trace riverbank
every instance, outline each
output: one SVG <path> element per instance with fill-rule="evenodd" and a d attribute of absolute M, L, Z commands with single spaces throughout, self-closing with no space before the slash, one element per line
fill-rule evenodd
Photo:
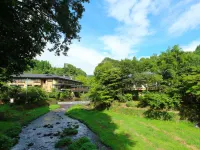
<path fill-rule="evenodd" d="M 49 112 L 50 110 L 54 110 L 60 107 L 57 105 L 43 106 L 39 107 L 27 108 L 23 106 L 21 106 L 2 104 L 4 105 L 0 105 L 0 149 L 8 149 L 18 142 L 18 136 L 21 131 L 22 127 L 27 125 L 28 124 L 33 120 L 34 120 L 40 116 L 45 114 Z"/>
<path fill-rule="evenodd" d="M 144 111 L 143 109 L 139 109 L 135 107 L 131 108 L 128 108 L 123 105 L 119 104 L 111 108 L 110 110 L 100 111 L 91 110 L 90 108 L 81 106 L 73 106 L 67 111 L 67 115 L 68 115 L 81 121 L 87 125 L 93 132 L 97 134 L 103 143 L 109 146 L 114 150 L 119 150 L 146 149 L 150 150 L 161 149 L 169 150 L 174 149 L 188 150 L 189 149 L 196 150 L 200 149 L 200 130 L 194 127 L 194 125 L 190 123 L 176 120 L 172 121 L 165 121 L 149 119 L 146 118 L 142 115 Z"/>
<path fill-rule="evenodd" d="M 66 110 L 70 107 L 72 106 L 70 105 L 61 105 L 61 108 L 51 111 L 44 115 L 31 122 L 30 124 L 22 129 L 22 131 L 19 136 L 20 137 L 19 141 L 11 150 L 27 149 L 48 150 L 52 150 L 56 149 L 55 145 L 60 139 L 61 141 L 61 134 L 64 130 L 69 129 L 71 130 L 72 127 L 76 127 L 77 133 L 73 135 L 66 136 L 65 138 L 70 138 L 73 142 L 83 137 L 87 137 L 91 142 L 97 146 L 97 149 L 102 150 L 108 150 L 108 148 L 103 145 L 95 134 L 82 123 L 65 115 Z"/>

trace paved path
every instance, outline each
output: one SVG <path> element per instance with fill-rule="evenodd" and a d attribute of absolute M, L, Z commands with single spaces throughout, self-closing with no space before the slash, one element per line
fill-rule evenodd
<path fill-rule="evenodd" d="M 52 111 L 40 117 L 32 122 L 26 127 L 23 128 L 22 131 L 19 136 L 20 136 L 19 143 L 12 148 L 12 150 L 54 150 L 55 148 L 54 149 L 55 142 L 59 140 L 59 136 L 57 134 L 60 130 L 60 133 L 63 129 L 68 127 L 72 125 L 79 125 L 78 132 L 78 134 L 74 136 L 71 136 L 72 140 L 85 136 L 86 136 L 94 143 L 98 146 L 98 149 L 103 150 L 108 150 L 108 148 L 102 144 L 97 136 L 89 129 L 85 125 L 74 119 L 70 118 L 64 114 L 66 111 L 71 105 L 67 104 L 69 105 L 61 105 L 61 108 L 54 111 Z M 45 125 L 47 125 L 50 127 L 45 127 Z"/>

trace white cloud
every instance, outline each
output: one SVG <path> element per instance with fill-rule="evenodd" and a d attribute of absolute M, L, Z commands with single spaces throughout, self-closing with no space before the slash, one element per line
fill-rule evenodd
<path fill-rule="evenodd" d="M 199 44 L 200 46 L 200 40 L 195 40 L 197 41 L 193 41 L 187 45 L 181 46 L 183 50 L 183 51 L 190 52 L 195 51 L 196 48 Z"/>
<path fill-rule="evenodd" d="M 109 50 L 110 49 L 112 55 L 117 59 L 122 58 L 128 57 L 130 53 L 134 53 L 137 51 L 133 51 L 134 46 L 140 43 L 143 39 L 145 37 L 153 33 L 151 29 L 150 28 L 150 22 L 148 18 L 148 15 L 153 14 L 157 14 L 162 8 L 167 7 L 170 0 L 167 0 L 163 1 L 166 6 L 161 3 L 157 0 L 139 0 L 141 1 L 135 0 L 104 0 L 107 2 L 108 16 L 112 17 L 121 23 L 121 25 L 117 28 L 116 29 L 116 33 L 110 35 L 106 35 L 100 38 L 103 42 L 105 46 L 105 49 Z"/>
<path fill-rule="evenodd" d="M 104 59 L 105 55 L 98 52 L 94 49 L 87 48 L 76 44 L 74 44 L 70 46 L 70 50 L 68 52 L 68 56 L 62 56 L 64 55 L 56 56 L 55 57 L 54 52 L 50 52 L 47 50 L 40 56 L 37 57 L 37 59 L 42 60 L 48 60 L 53 66 L 58 67 L 63 67 L 64 65 L 64 63 L 69 63 L 77 67 L 82 69 L 89 75 L 93 74 L 95 67 Z M 50 46 L 49 44 L 48 46 Z"/>
<path fill-rule="evenodd" d="M 176 17 L 176 21 L 169 27 L 169 33 L 174 34 L 180 35 L 185 32 L 191 29 L 195 29 L 199 27 L 200 23 L 200 3 L 195 3 L 197 4 L 194 4 L 188 9 L 184 12 L 182 13 L 181 14 L 177 19 Z"/>

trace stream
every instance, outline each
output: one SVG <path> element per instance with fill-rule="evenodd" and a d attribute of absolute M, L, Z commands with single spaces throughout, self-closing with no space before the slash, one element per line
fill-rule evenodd
<path fill-rule="evenodd" d="M 71 126 L 75 125 L 79 125 L 78 131 L 78 135 L 68 136 L 73 140 L 75 140 L 79 138 L 84 136 L 88 137 L 91 141 L 91 142 L 95 144 L 99 150 L 109 150 L 109 148 L 102 144 L 100 141 L 99 137 L 92 132 L 87 126 L 77 120 L 71 118 L 65 115 L 66 110 L 71 106 L 70 104 L 61 105 L 61 108 L 58 109 L 50 112 L 44 115 L 33 121 L 27 126 L 23 127 L 22 131 L 19 136 L 20 138 L 18 144 L 17 144 L 11 149 L 14 150 L 56 150 L 56 148 L 54 148 L 55 144 L 59 139 L 59 132 L 62 132 L 62 130 Z"/>

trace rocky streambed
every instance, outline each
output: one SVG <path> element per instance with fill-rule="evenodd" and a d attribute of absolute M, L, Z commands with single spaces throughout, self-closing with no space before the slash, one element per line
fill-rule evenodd
<path fill-rule="evenodd" d="M 54 111 L 52 111 L 40 117 L 32 122 L 27 126 L 22 129 L 22 131 L 19 136 L 20 138 L 18 144 L 17 144 L 11 149 L 14 150 L 53 150 L 56 142 L 59 140 L 60 136 L 59 136 L 62 131 L 66 128 L 73 127 L 77 127 L 78 133 L 78 134 L 72 136 L 68 136 L 73 140 L 75 140 L 81 137 L 88 137 L 91 141 L 93 143 L 101 150 L 108 150 L 109 148 L 102 144 L 97 136 L 85 125 L 77 120 L 71 118 L 65 115 L 66 110 L 71 106 L 69 105 L 62 105 L 62 107 L 61 108 Z"/>

